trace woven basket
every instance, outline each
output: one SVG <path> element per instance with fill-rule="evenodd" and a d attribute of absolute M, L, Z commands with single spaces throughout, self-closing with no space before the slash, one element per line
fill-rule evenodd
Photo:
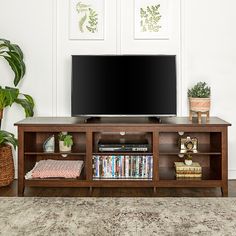
<path fill-rule="evenodd" d="M 7 145 L 3 145 L 5 146 L 0 146 L 0 187 L 6 186 L 12 183 L 14 179 L 14 165 L 11 146 Z"/>
<path fill-rule="evenodd" d="M 199 112 L 206 112 L 210 111 L 211 99 L 209 98 L 194 98 L 190 97 L 189 99 L 190 111 Z"/>

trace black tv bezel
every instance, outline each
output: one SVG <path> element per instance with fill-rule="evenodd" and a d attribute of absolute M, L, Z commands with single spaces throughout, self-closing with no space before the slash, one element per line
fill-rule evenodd
<path fill-rule="evenodd" d="M 168 57 L 174 57 L 175 59 L 175 65 L 176 77 L 175 75 L 176 83 L 176 90 L 175 88 L 176 96 L 176 102 L 175 106 L 176 110 L 175 114 L 150 114 L 73 114 L 72 103 L 73 91 L 72 87 L 73 75 L 73 69 L 71 65 L 71 117 L 76 117 L 101 117 L 147 117 L 175 117 L 177 116 L 178 106 L 177 107 L 178 103 L 177 104 L 178 99 L 177 80 L 177 55 L 167 54 L 121 54 L 115 55 L 117 54 L 98 54 L 94 55 L 84 54 L 79 54 L 77 55 L 71 55 L 71 64 L 72 66 L 73 64 L 73 57 L 80 56 L 86 57 L 87 56 L 95 56 L 99 57 L 106 56 L 112 57 L 121 56 L 146 56 L 153 57 L 157 56 Z"/>

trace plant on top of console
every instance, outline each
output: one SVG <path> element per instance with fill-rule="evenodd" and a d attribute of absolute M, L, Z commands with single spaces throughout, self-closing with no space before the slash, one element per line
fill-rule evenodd
<path fill-rule="evenodd" d="M 188 97 L 199 98 L 210 98 L 211 92 L 211 90 L 209 86 L 207 86 L 206 82 L 198 82 L 197 84 L 190 89 L 188 89 Z"/>

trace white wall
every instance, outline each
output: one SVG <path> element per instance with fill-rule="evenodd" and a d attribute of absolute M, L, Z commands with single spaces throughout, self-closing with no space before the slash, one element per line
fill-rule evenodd
<path fill-rule="evenodd" d="M 27 66 L 27 73 L 20 87 L 23 92 L 31 94 L 36 102 L 36 116 L 70 116 L 70 76 L 71 64 L 70 59 L 72 54 L 134 54 L 138 53 L 149 54 L 176 54 L 178 62 L 178 115 L 188 115 L 186 89 L 199 80 L 207 81 L 212 86 L 212 109 L 211 114 L 221 117 L 234 124 L 236 120 L 234 108 L 234 92 L 236 73 L 233 63 L 236 62 L 236 48 L 235 44 L 236 34 L 236 29 L 233 24 L 236 20 L 234 12 L 236 5 L 236 0 L 170 0 L 172 5 L 171 30 L 170 40 L 133 40 L 133 21 L 133 0 L 106 0 L 105 21 L 105 40 L 101 41 L 91 40 L 87 41 L 69 40 L 68 18 L 69 10 L 69 0 L 18 0 L 0 0 L 1 13 L 0 18 L 0 38 L 6 38 L 20 45 L 24 52 Z M 234 148 L 236 128 L 234 126 L 229 129 L 229 178 L 236 178 L 236 148 Z M 17 131 L 12 124 L 23 118 L 23 114 L 18 107 L 14 106 L 6 111 L 3 128 L 13 132 Z M 0 85 L 12 85 L 12 74 L 6 62 L 0 61 Z"/>
<path fill-rule="evenodd" d="M 236 0 L 185 0 L 183 7 L 183 19 L 182 24 L 184 44 L 183 45 L 183 81 L 183 90 L 200 80 L 208 82 L 212 89 L 212 106 L 211 115 L 221 117 L 234 125 L 229 128 L 229 178 L 236 178 L 236 126 L 236 109 L 235 105 L 236 95 L 235 89 L 236 85 L 236 26 L 235 28 L 236 16 L 235 12 L 236 6 Z M 183 114 L 188 114 L 187 109 L 186 93 L 183 93 Z"/>
<path fill-rule="evenodd" d="M 19 45 L 22 49 L 24 53 L 27 70 L 26 74 L 19 86 L 21 92 L 32 95 L 34 98 L 36 103 L 35 114 L 42 116 L 53 116 L 53 96 L 54 92 L 53 83 L 53 69 L 52 64 L 54 56 L 52 52 L 53 48 L 53 17 L 52 13 L 53 5 L 53 1 L 43 0 L 38 1 L 26 0 L 22 0 L 18 1 L 14 0 L 0 0 L 0 7 L 1 11 L 0 18 L 0 38 L 6 38 Z M 16 133 L 16 127 L 13 126 L 14 123 L 24 118 L 24 110 L 14 104 L 10 109 L 6 109 L 4 113 L 4 118 L 2 128 L 12 132 Z M 14 86 L 13 83 L 14 75 L 6 62 L 1 59 L 0 62 L 0 86 Z"/>

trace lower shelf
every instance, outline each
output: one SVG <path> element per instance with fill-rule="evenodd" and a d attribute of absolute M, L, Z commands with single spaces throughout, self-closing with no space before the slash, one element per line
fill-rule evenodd
<path fill-rule="evenodd" d="M 152 181 L 152 179 L 142 178 L 93 178 L 93 181 Z"/>
<path fill-rule="evenodd" d="M 45 180 L 37 179 L 34 179 L 30 180 L 25 180 L 25 184 L 26 186 L 35 187 L 154 187 L 155 185 L 154 181 L 150 180 L 149 181 L 131 180 L 122 181 L 120 180 L 99 180 L 97 181 L 93 180 L 89 181 L 89 180 L 68 179 L 43 179 Z"/>
<path fill-rule="evenodd" d="M 184 181 L 196 181 L 213 180 L 221 180 L 221 176 L 219 175 L 214 171 L 210 168 L 204 167 L 202 169 L 202 177 L 200 178 L 184 178 L 176 179 L 175 170 L 175 168 L 173 167 L 160 167 L 159 170 L 159 179 L 162 180 L 167 180 Z"/>

